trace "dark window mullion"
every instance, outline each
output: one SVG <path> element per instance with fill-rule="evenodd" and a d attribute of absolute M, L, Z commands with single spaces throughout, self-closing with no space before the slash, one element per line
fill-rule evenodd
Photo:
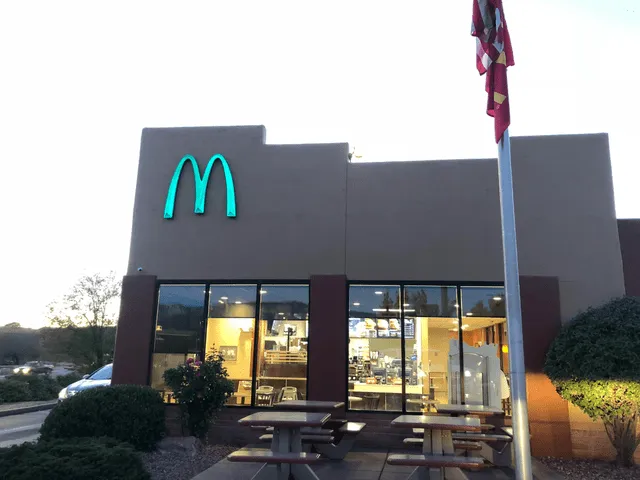
<path fill-rule="evenodd" d="M 201 330 L 200 337 L 198 340 L 200 343 L 198 350 L 199 350 L 200 360 L 203 361 L 206 359 L 206 335 L 207 325 L 209 314 L 210 287 L 210 283 L 206 283 L 205 288 L 203 316 L 201 323 Z"/>
<path fill-rule="evenodd" d="M 401 398 L 401 407 L 402 413 L 406 413 L 406 360 L 405 333 L 405 317 L 404 313 L 405 291 L 405 285 L 400 285 L 400 310 L 401 344 L 401 377 L 402 381 Z M 415 333 L 414 335 L 414 341 L 415 339 Z"/>
<path fill-rule="evenodd" d="M 261 283 L 256 283 L 256 301 L 254 315 L 254 336 L 252 377 L 251 406 L 255 408 L 255 402 L 257 386 L 257 380 L 258 376 L 257 373 L 259 332 L 260 326 L 261 298 L 261 292 L 262 288 Z"/>
<path fill-rule="evenodd" d="M 458 285 L 456 288 L 457 303 L 459 306 L 457 310 L 458 320 L 459 363 L 459 382 L 460 402 L 463 406 L 465 403 L 465 397 L 464 374 L 464 355 L 463 342 L 462 319 L 463 304 L 462 303 L 461 287 Z"/>

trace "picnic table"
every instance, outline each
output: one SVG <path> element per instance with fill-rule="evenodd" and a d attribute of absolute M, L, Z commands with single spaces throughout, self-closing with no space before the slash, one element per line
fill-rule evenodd
<path fill-rule="evenodd" d="M 301 429 L 303 443 L 313 446 L 315 450 L 330 459 L 343 459 L 353 447 L 357 436 L 366 425 L 365 423 L 349 422 L 345 419 L 332 418 L 327 421 L 322 429 L 305 428 Z M 292 400 L 276 403 L 274 407 L 309 412 L 333 412 L 344 407 L 343 401 Z M 259 438 L 265 441 L 269 440 L 269 432 Z"/>
<path fill-rule="evenodd" d="M 428 479 L 433 480 L 446 478 L 450 480 L 462 480 L 468 478 L 461 468 L 480 468 L 484 463 L 482 458 L 469 456 L 465 457 L 455 455 L 453 439 L 453 432 L 480 432 L 480 420 L 476 418 L 456 418 L 448 416 L 402 415 L 390 422 L 392 426 L 411 429 L 416 428 L 424 429 L 421 455 L 407 454 L 399 454 L 389 455 L 387 462 L 391 465 L 401 465 L 416 466 L 415 470 L 409 475 L 408 480 Z"/>
<path fill-rule="evenodd" d="M 461 445 L 469 445 L 473 442 L 478 444 L 477 455 L 482 457 L 492 464 L 500 466 L 506 466 L 511 465 L 513 456 L 511 451 L 512 435 L 507 434 L 506 427 L 499 427 L 486 423 L 482 423 L 481 428 L 482 432 L 457 432 L 453 434 L 453 438 L 454 444 Z M 485 421 L 486 417 L 504 414 L 503 410 L 497 407 L 478 405 L 441 404 L 435 406 L 438 413 L 455 416 L 472 415 L 479 417 Z M 423 429 L 417 428 L 412 431 L 418 437 L 423 434 Z M 405 443 L 410 444 L 414 444 L 419 441 L 416 439 L 406 439 Z"/>
<path fill-rule="evenodd" d="M 291 477 L 301 480 L 318 480 L 318 478 L 308 465 L 320 460 L 320 454 L 303 452 L 300 428 L 321 428 L 331 416 L 327 413 L 322 413 L 269 411 L 255 413 L 239 420 L 239 425 L 254 426 L 270 426 L 274 428 L 271 446 L 271 450 L 263 449 L 247 448 L 231 453 L 227 459 L 232 462 L 264 462 L 263 466 L 252 479 L 259 480 L 270 478 L 269 472 L 266 468 L 267 464 L 276 464 L 278 480 L 287 480 Z"/>

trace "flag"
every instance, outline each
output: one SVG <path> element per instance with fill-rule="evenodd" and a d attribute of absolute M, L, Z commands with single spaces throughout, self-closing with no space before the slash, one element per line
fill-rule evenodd
<path fill-rule="evenodd" d="M 494 117 L 496 144 L 500 141 L 505 130 L 509 127 L 510 121 L 507 81 L 507 67 L 514 65 L 512 49 L 502 4 L 502 0 L 473 0 L 472 30 L 471 34 L 477 38 L 476 64 L 480 75 L 486 74 L 486 91 L 488 95 L 487 114 Z"/>

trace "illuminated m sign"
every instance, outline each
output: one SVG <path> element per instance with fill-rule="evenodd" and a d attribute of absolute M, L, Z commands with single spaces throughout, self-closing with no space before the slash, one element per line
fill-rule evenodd
<path fill-rule="evenodd" d="M 205 204 L 208 181 L 213 167 L 217 160 L 222 164 L 226 183 L 227 217 L 231 218 L 236 217 L 236 207 L 234 183 L 231 171 L 225 158 L 220 153 L 212 156 L 207 165 L 203 176 L 200 176 L 200 170 L 196 159 L 190 155 L 185 155 L 181 160 L 175 170 L 169 187 L 165 204 L 164 215 L 165 220 L 173 218 L 175 200 L 179 181 L 182 170 L 187 161 L 191 162 L 195 183 L 195 195 L 194 214 L 203 214 L 205 210 Z"/>

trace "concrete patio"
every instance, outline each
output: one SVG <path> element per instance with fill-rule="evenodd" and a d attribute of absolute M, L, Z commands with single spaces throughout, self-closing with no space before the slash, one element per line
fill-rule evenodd
<path fill-rule="evenodd" d="M 396 449 L 388 450 L 376 449 L 356 448 L 342 461 L 325 460 L 311 468 L 321 480 L 405 480 L 412 471 L 412 467 L 393 466 L 386 464 L 386 459 L 389 453 L 407 452 L 407 449 Z M 242 463 L 232 463 L 225 459 L 193 478 L 193 480 L 249 480 L 260 468 L 262 464 Z M 470 472 L 469 477 L 473 480 L 487 480 L 491 479 L 504 480 L 515 479 L 515 473 L 509 468 L 491 468 L 476 472 Z M 536 480 L 554 480 L 562 478 L 552 474 L 534 460 L 534 472 Z M 264 448 L 264 444 L 248 446 L 252 448 Z M 275 479 L 275 465 L 267 468 L 273 469 Z"/>

